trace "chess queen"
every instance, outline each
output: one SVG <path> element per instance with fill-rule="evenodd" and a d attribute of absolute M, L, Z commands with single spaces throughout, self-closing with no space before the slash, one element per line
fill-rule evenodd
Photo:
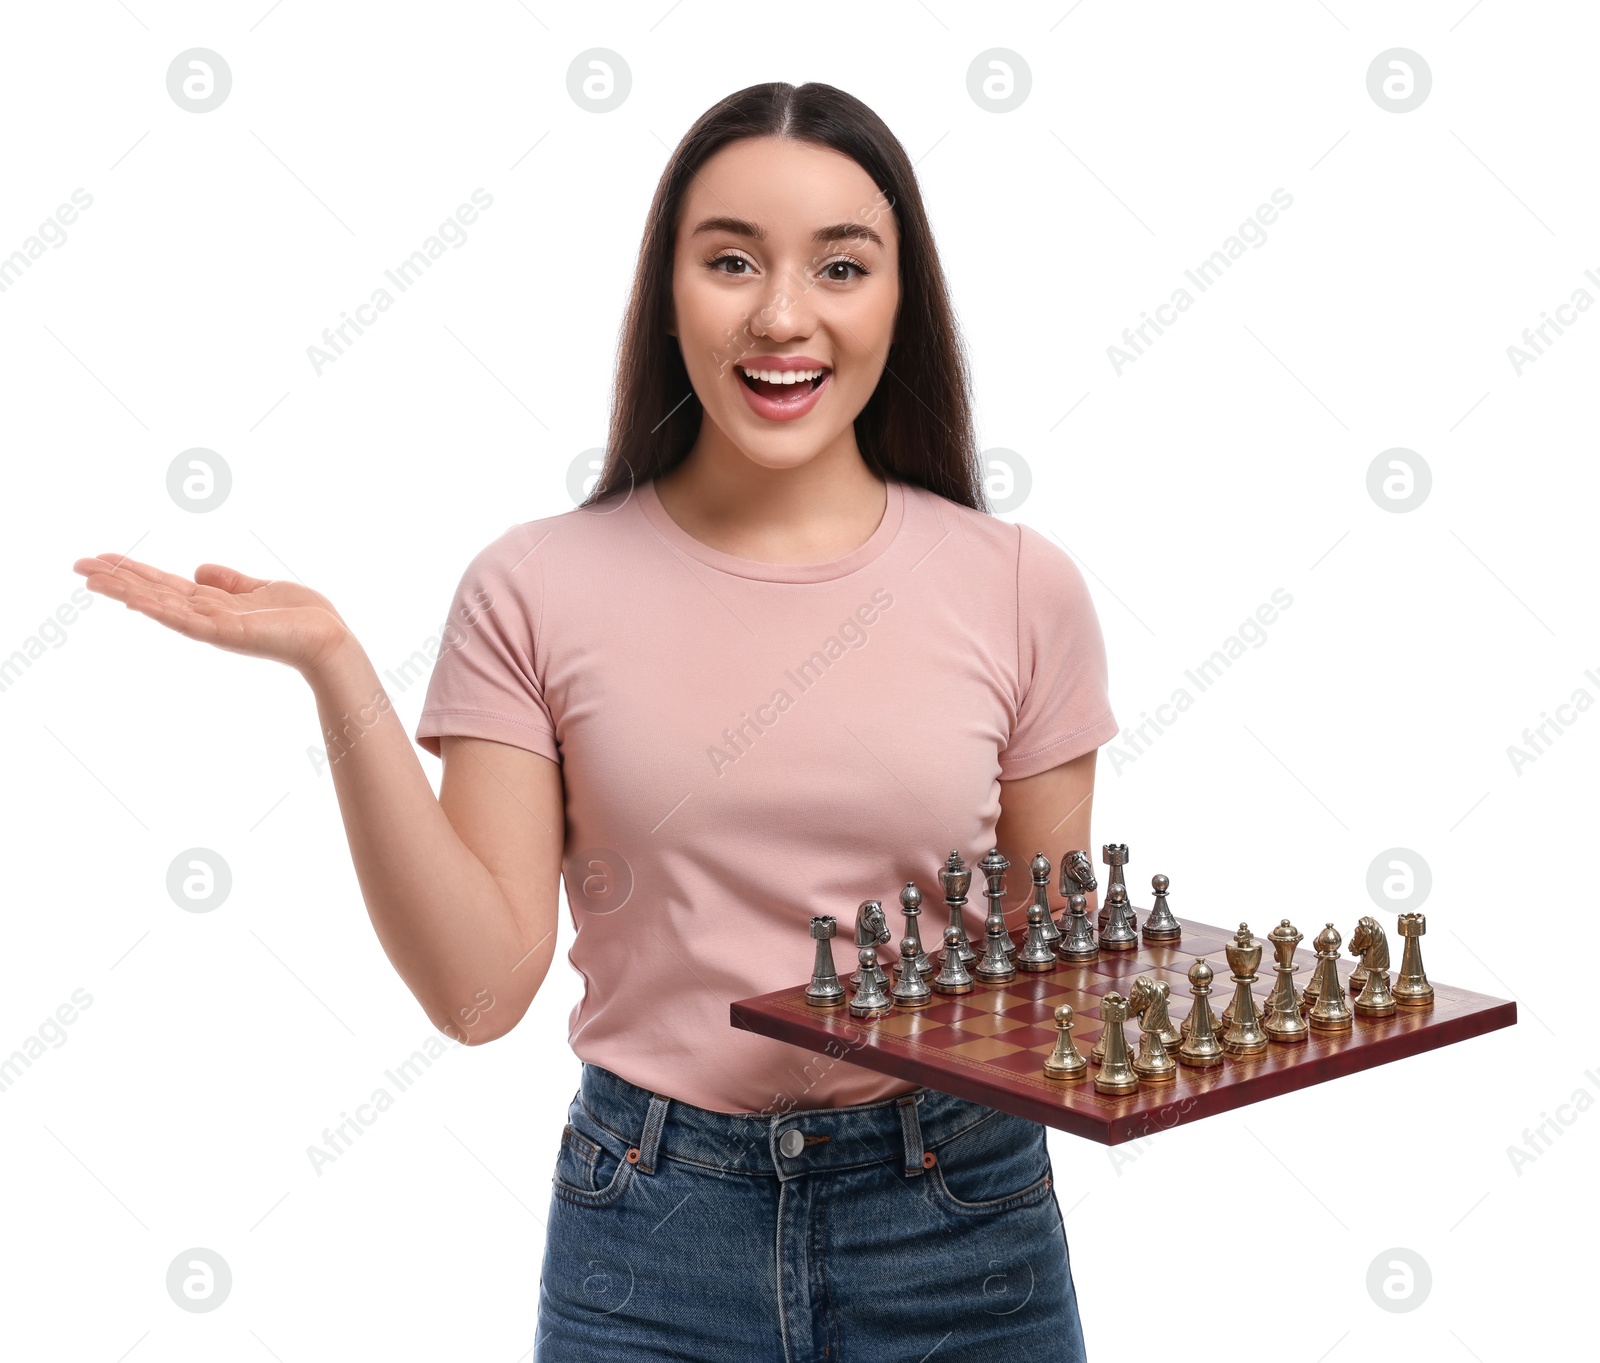
<path fill-rule="evenodd" d="M 630 185 L 666 105 L 572 127 L 584 178 L 537 184 L 543 151 L 498 198 L 473 260 L 512 272 L 482 311 L 518 320 L 492 360 L 498 378 L 539 416 L 524 458 L 489 447 L 483 420 L 433 459 L 406 534 L 369 537 L 343 609 L 299 581 L 206 563 L 192 580 L 117 555 L 77 561 L 88 585 L 194 641 L 291 665 L 309 683 L 362 896 L 381 947 L 439 1034 L 429 1048 L 500 1040 L 523 1020 L 524 1100 L 538 1123 L 499 1157 L 553 1161 L 536 1310 L 538 1363 L 684 1358 L 1084 1358 L 1083 1337 L 1043 1125 L 852 1063 L 862 1021 L 837 1007 L 838 1041 L 825 1054 L 730 1026 L 729 1002 L 792 984 L 830 934 L 807 926 L 913 882 L 933 894 L 950 863 L 986 877 L 1089 846 L 1096 749 L 1116 735 L 1102 634 L 1084 577 L 1055 535 L 1006 518 L 1022 473 L 981 457 L 957 316 L 910 156 L 873 110 L 831 85 L 768 83 L 734 92 L 701 115 L 671 150 L 645 211 L 616 356 L 603 458 L 569 456 L 596 425 L 584 366 L 619 287 L 613 229 L 596 221 L 599 179 Z M 468 541 L 479 543 L 449 600 L 414 738 L 443 767 L 437 796 L 352 622 L 373 620 Z M 1011 291 L 1018 318 L 1059 283 L 1060 260 L 998 248 L 957 275 Z M 958 1005 L 922 985 L 873 926 L 855 987 L 922 1001 L 906 1018 Z M 1029 900 L 1025 873 L 993 899 L 992 974 L 1015 968 Z M 985 365 L 1018 366 L 1054 392 L 1053 347 L 1013 337 Z M 971 197 L 964 165 L 933 157 L 941 202 Z M 461 404 L 502 396 L 475 367 L 451 367 Z M 990 924 L 975 904 L 953 901 L 969 945 Z M 974 1030 L 979 1048 L 1002 1056 L 1014 1043 Z M 570 1053 L 547 1030 L 565 1011 Z M 1051 530 L 1071 534 L 1071 517 L 1045 510 Z M 503 1171 L 519 1187 L 537 1181 L 526 1165 Z M 458 1061 L 457 1085 L 487 1072 Z"/>

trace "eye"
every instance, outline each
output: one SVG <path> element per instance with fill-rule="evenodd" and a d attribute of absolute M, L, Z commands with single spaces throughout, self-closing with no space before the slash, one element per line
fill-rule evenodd
<path fill-rule="evenodd" d="M 843 268 L 848 269 L 855 269 L 858 273 L 858 277 L 865 277 L 871 273 L 864 265 L 850 257 L 842 257 L 828 263 L 823 268 L 825 272 Z M 850 282 L 850 275 L 844 277 L 829 275 L 830 282 L 837 282 L 841 283 Z"/>
<path fill-rule="evenodd" d="M 705 262 L 707 268 L 713 271 L 735 276 L 744 276 L 752 271 L 744 269 L 738 271 L 728 270 L 718 270 L 719 266 L 726 262 L 736 262 L 744 266 L 754 265 L 747 257 L 730 252 L 725 252 Z"/>

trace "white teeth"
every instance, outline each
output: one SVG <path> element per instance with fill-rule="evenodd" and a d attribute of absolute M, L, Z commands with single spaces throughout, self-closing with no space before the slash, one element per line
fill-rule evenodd
<path fill-rule="evenodd" d="M 810 381 L 819 377 L 828 371 L 821 369 L 771 371 L 754 369 L 740 365 L 741 371 L 756 379 L 772 383 L 787 384 Z"/>

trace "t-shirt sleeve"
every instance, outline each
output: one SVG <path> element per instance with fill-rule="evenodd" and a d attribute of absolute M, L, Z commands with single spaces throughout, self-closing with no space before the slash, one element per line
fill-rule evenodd
<path fill-rule="evenodd" d="M 1081 572 L 1064 550 L 1030 527 L 1018 523 L 1017 598 L 1018 683 L 1022 694 L 1011 736 L 1000 756 L 1000 779 L 1018 779 L 1047 771 L 1102 745 L 1119 732 L 1109 701 L 1106 651 L 1100 625 Z"/>
<path fill-rule="evenodd" d="M 415 733 L 415 742 L 436 757 L 442 755 L 439 737 L 446 734 L 482 738 L 521 747 L 560 762 L 554 719 L 544 697 L 537 647 L 543 602 L 543 572 L 529 528 L 519 524 L 478 553 L 466 568 L 454 594 Z"/>

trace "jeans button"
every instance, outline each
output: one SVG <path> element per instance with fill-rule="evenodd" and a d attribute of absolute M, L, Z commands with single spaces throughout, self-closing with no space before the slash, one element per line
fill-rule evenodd
<path fill-rule="evenodd" d="M 779 1141 L 779 1148 L 782 1154 L 790 1158 L 795 1158 L 802 1152 L 805 1143 L 803 1133 L 797 1128 L 790 1128 L 781 1135 Z"/>

